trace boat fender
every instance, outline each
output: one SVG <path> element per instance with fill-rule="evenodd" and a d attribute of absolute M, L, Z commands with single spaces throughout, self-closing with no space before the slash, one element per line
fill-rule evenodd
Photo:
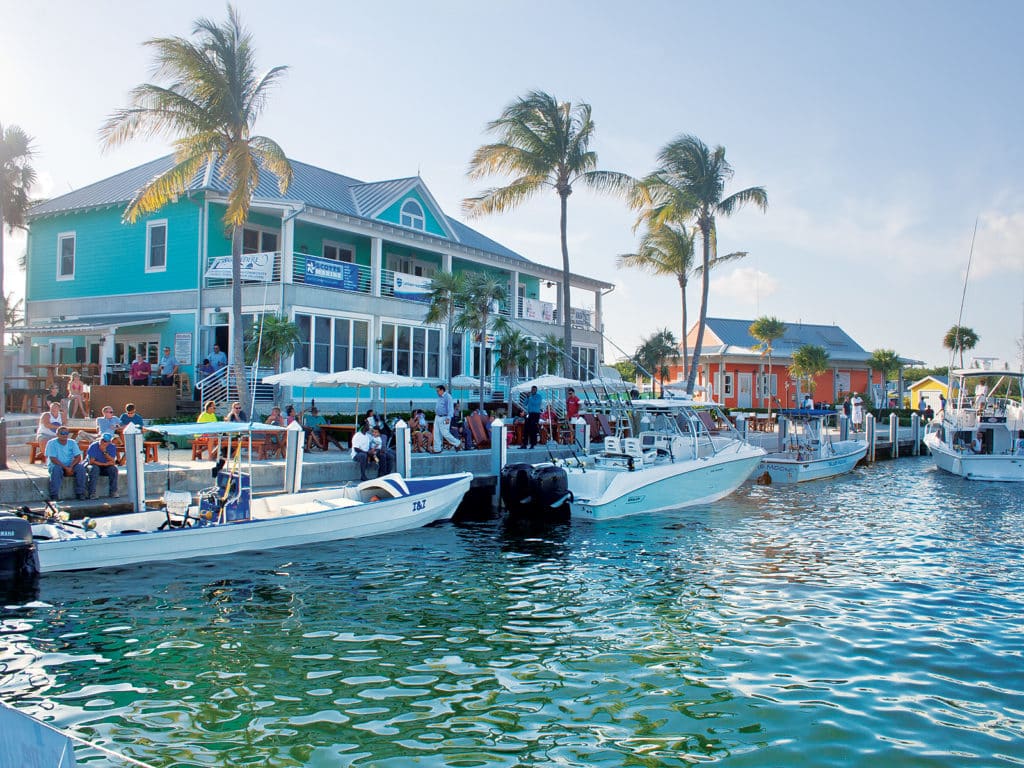
<path fill-rule="evenodd" d="M 628 471 L 632 472 L 636 470 L 635 469 L 634 457 L 630 456 L 627 456 L 627 465 Z"/>
<path fill-rule="evenodd" d="M 376 502 L 380 501 L 380 496 L 379 496 L 375 494 L 370 496 L 369 501 L 370 502 Z"/>

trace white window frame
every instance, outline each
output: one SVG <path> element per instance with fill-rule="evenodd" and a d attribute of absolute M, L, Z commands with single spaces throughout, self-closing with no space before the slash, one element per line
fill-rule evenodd
<path fill-rule="evenodd" d="M 247 223 L 243 227 L 242 239 L 243 243 L 243 254 L 256 253 L 272 252 L 276 253 L 281 251 L 282 235 L 281 231 L 275 228 L 251 223 Z M 256 251 L 245 251 L 244 235 L 246 231 L 253 231 L 259 233 L 260 239 L 259 249 Z M 263 237 L 268 234 L 274 235 L 277 240 L 277 247 L 270 251 L 263 248 Z"/>
<path fill-rule="evenodd" d="M 373 322 L 371 317 L 363 315 L 338 315 L 328 314 L 319 309 L 305 308 L 295 308 L 291 321 L 297 324 L 299 315 L 310 317 L 310 333 L 307 365 L 315 371 L 316 347 L 318 341 L 316 337 L 316 318 L 322 318 L 330 321 L 330 339 L 328 343 L 328 373 L 345 370 L 350 370 L 353 366 L 353 361 L 355 346 L 353 342 L 353 328 L 355 323 L 364 323 L 366 327 L 366 363 L 372 360 L 374 346 L 373 337 Z M 340 368 L 339 363 L 335 358 L 337 327 L 339 323 L 348 323 L 349 329 L 348 360 L 341 363 L 346 367 Z M 301 342 L 293 355 L 293 364 L 297 365 L 297 358 Z"/>
<path fill-rule="evenodd" d="M 430 262 L 422 260 L 412 256 L 405 256 L 394 253 L 387 253 L 385 256 L 385 269 L 397 273 L 415 276 L 432 277 L 438 269 L 436 265 Z"/>
<path fill-rule="evenodd" d="M 425 213 L 423 207 L 419 201 L 414 198 L 408 197 L 402 203 L 400 209 L 400 225 L 412 229 L 423 231 L 425 230 Z M 415 206 L 417 212 L 407 211 L 407 207 L 410 207 Z"/>
<path fill-rule="evenodd" d="M 733 396 L 734 376 L 732 372 L 726 372 L 723 374 L 717 371 L 714 375 L 714 390 L 721 394 L 722 399 Z"/>
<path fill-rule="evenodd" d="M 325 240 L 322 245 L 321 254 L 323 258 L 340 262 L 349 263 L 355 263 L 355 248 L 351 245 L 338 242 Z M 336 250 L 337 256 L 331 256 L 326 253 L 329 248 Z"/>
<path fill-rule="evenodd" d="M 56 280 L 61 281 L 74 280 L 77 263 L 77 237 L 75 231 L 59 233 L 57 237 Z M 70 274 L 62 274 L 63 250 L 63 242 L 68 239 L 71 239 L 73 245 L 72 250 L 72 269 Z"/>
<path fill-rule="evenodd" d="M 146 232 L 145 273 L 151 273 L 166 272 L 167 268 L 168 254 L 168 224 L 166 219 L 162 219 L 148 222 Z M 164 231 L 163 254 L 163 266 L 154 266 L 152 262 L 152 230 L 158 227 L 163 227 Z"/>
<path fill-rule="evenodd" d="M 413 323 L 406 320 L 382 318 L 379 327 L 377 358 L 378 370 L 385 371 L 384 362 L 385 347 L 383 342 L 385 326 L 394 326 L 392 345 L 388 351 L 391 356 L 392 372 L 415 377 L 432 379 L 442 377 L 445 361 L 445 341 L 443 329 L 437 326 Z M 416 371 L 415 339 L 417 330 L 423 330 L 422 371 Z M 398 346 L 399 328 L 409 328 L 409 346 L 401 351 Z M 403 373 L 398 363 L 400 351 L 408 353 L 409 369 Z M 429 374 L 431 357 L 436 357 L 437 371 L 433 374 Z M 430 343 L 433 337 L 434 344 Z"/>

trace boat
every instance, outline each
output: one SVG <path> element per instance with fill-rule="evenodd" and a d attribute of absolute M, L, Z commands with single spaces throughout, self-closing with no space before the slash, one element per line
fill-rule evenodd
<path fill-rule="evenodd" d="M 778 412 L 780 420 L 780 434 L 785 434 L 782 450 L 768 454 L 761 462 L 761 469 L 767 474 L 764 483 L 797 483 L 837 476 L 851 471 L 867 453 L 867 442 L 860 440 L 833 440 L 824 429 L 825 419 L 837 416 L 837 411 L 829 409 L 809 409 L 783 409 Z"/>
<path fill-rule="evenodd" d="M 600 452 L 589 456 L 574 455 L 548 464 L 560 467 L 566 474 L 565 487 L 569 494 L 559 502 L 569 504 L 571 517 L 586 520 L 604 520 L 637 514 L 679 509 L 713 502 L 735 491 L 758 467 L 766 451 L 747 442 L 727 419 L 718 404 L 686 398 L 632 401 L 630 421 L 639 427 L 635 437 L 622 435 L 605 436 Z M 562 488 L 560 484 L 548 481 L 549 495 L 534 494 L 535 484 L 523 489 L 519 496 L 530 500 L 530 504 L 520 506 L 519 512 L 540 516 L 550 514 Z M 515 488 L 506 491 L 511 497 L 516 495 Z M 524 478 L 532 483 L 534 478 L 527 473 Z"/>
<path fill-rule="evenodd" d="M 1024 482 L 1024 370 L 993 370 L 992 365 L 951 370 L 949 396 L 937 419 L 929 425 L 924 441 L 939 469 L 970 480 Z"/>

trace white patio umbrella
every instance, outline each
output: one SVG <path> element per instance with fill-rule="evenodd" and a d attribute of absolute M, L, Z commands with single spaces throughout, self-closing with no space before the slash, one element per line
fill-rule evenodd
<path fill-rule="evenodd" d="M 387 389 L 401 387 L 416 387 L 424 385 L 425 381 L 417 378 L 386 372 L 381 372 L 374 374 L 374 385 L 380 387 L 382 390 L 384 406 L 383 407 L 385 421 L 387 418 Z"/>
<path fill-rule="evenodd" d="M 311 386 L 322 387 L 331 387 L 352 386 L 356 387 L 356 397 L 354 423 L 358 428 L 358 418 L 360 391 L 362 386 L 372 387 L 376 385 L 374 377 L 378 375 L 363 368 L 357 367 L 348 370 L 322 374 L 314 380 Z"/>
<path fill-rule="evenodd" d="M 302 389 L 302 410 L 304 410 L 306 393 L 305 392 L 306 388 L 312 386 L 315 380 L 325 375 L 325 373 L 314 371 L 306 367 L 271 375 L 263 378 L 263 383 L 267 383 L 282 386 L 298 387 Z"/>
<path fill-rule="evenodd" d="M 576 387 L 582 385 L 579 380 L 565 378 L 560 376 L 550 374 L 546 374 L 541 376 L 521 383 L 516 385 L 511 389 L 513 393 L 528 391 L 535 385 L 539 390 L 546 389 L 561 389 L 569 387 Z"/>

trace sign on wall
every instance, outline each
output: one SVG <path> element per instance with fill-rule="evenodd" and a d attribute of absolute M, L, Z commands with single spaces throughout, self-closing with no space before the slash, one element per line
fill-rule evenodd
<path fill-rule="evenodd" d="M 536 320 L 550 323 L 553 322 L 555 305 L 549 302 L 545 302 L 538 299 L 524 298 L 522 301 L 522 310 L 524 319 Z"/>
<path fill-rule="evenodd" d="M 263 253 L 242 254 L 241 259 L 241 279 L 245 280 L 266 282 L 272 280 L 275 252 L 261 252 Z M 232 279 L 232 257 L 229 255 L 215 258 L 205 274 L 205 278 Z"/>
<path fill-rule="evenodd" d="M 180 365 L 193 365 L 192 350 L 192 332 L 175 333 L 174 344 L 174 356 Z"/>
<path fill-rule="evenodd" d="M 359 268 L 356 264 L 313 256 L 306 256 L 304 279 L 306 284 L 318 285 L 355 292 L 359 290 Z"/>
<path fill-rule="evenodd" d="M 428 277 L 410 275 L 399 273 L 394 273 L 394 297 L 403 299 L 421 301 L 429 301 L 429 295 L 432 289 L 432 279 Z"/>

